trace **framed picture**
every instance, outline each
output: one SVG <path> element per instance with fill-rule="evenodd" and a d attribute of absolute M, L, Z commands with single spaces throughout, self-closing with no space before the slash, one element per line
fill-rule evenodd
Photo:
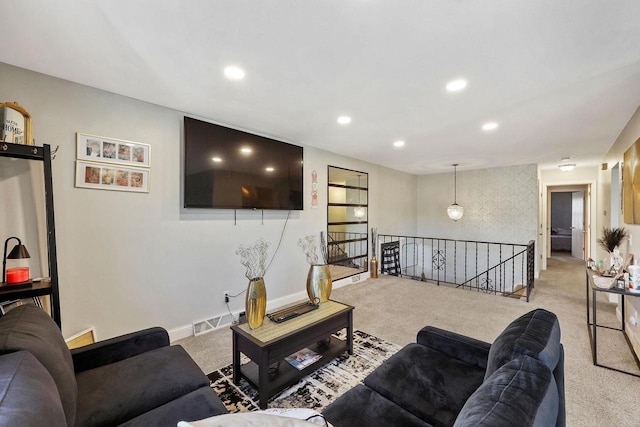
<path fill-rule="evenodd" d="M 32 124 L 30 114 L 16 102 L 8 102 L 4 103 L 0 103 L 0 141 L 19 144 L 33 145 L 32 134 Z"/>
<path fill-rule="evenodd" d="M 96 332 L 93 326 L 70 337 L 65 339 L 66 344 L 69 349 L 73 349 L 81 347 L 87 345 L 95 343 L 97 341 L 96 336 Z"/>
<path fill-rule="evenodd" d="M 149 184 L 150 170 L 146 168 L 137 168 L 114 164 L 110 164 L 77 160 L 76 163 L 76 175 L 75 186 L 79 188 L 87 188 L 120 191 L 139 192 L 149 193 Z"/>
<path fill-rule="evenodd" d="M 77 133 L 77 159 L 98 162 L 127 165 L 137 167 L 150 167 L 150 145 L 141 143 L 110 138 L 80 133 Z"/>

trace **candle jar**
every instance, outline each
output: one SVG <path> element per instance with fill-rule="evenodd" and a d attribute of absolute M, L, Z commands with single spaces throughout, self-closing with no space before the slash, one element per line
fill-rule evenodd
<path fill-rule="evenodd" d="M 17 267 L 15 268 L 11 268 L 6 270 L 6 279 L 8 284 L 12 284 L 21 283 L 29 281 L 29 267 Z"/>

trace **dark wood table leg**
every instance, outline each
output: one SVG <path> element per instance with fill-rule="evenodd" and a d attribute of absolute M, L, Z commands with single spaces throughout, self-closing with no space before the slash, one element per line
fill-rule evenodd
<path fill-rule="evenodd" d="M 259 400 L 259 406 L 261 410 L 267 409 L 267 402 L 269 398 L 269 394 L 268 373 L 269 366 L 268 365 L 268 355 L 267 351 L 262 351 L 259 363 L 259 382 L 258 386 Z"/>
<path fill-rule="evenodd" d="M 239 338 L 237 333 L 234 330 L 232 334 L 233 358 L 233 383 L 237 385 L 240 380 L 240 352 L 238 346 L 238 340 Z"/>
<path fill-rule="evenodd" d="M 347 336 L 348 355 L 353 355 L 353 315 L 352 311 L 349 311 L 348 313 Z"/>

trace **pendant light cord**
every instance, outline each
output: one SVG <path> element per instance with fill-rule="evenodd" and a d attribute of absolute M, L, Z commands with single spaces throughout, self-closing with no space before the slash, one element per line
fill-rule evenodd
<path fill-rule="evenodd" d="M 457 204 L 457 164 L 454 164 L 454 204 Z"/>

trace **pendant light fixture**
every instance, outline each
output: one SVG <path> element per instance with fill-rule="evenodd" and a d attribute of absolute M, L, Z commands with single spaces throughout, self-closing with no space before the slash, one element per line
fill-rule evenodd
<path fill-rule="evenodd" d="M 358 219 L 362 219 L 365 215 L 365 211 L 364 207 L 360 206 L 356 206 L 354 209 L 354 217 Z M 358 175 L 358 205 L 360 205 L 360 190 L 361 184 L 360 179 L 361 175 L 359 173 Z"/>
<path fill-rule="evenodd" d="M 447 213 L 450 219 L 457 221 L 461 219 L 464 213 L 464 208 L 457 204 L 457 168 L 458 164 L 453 164 L 454 168 L 454 203 L 447 208 Z"/>

